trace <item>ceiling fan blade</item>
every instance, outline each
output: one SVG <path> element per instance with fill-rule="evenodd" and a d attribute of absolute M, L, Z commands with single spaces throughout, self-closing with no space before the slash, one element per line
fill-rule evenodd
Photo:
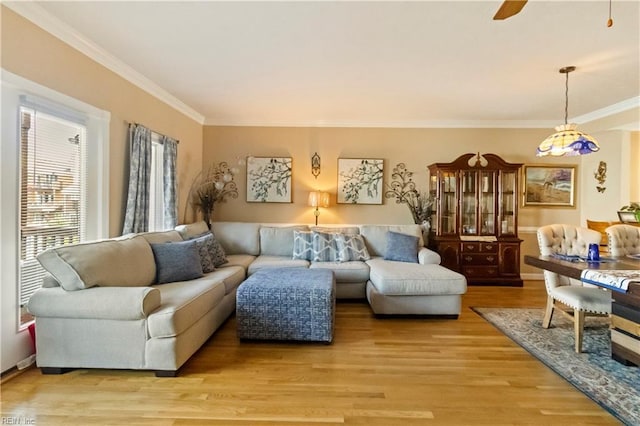
<path fill-rule="evenodd" d="M 520 12 L 527 2 L 527 0 L 505 0 L 500 7 L 493 18 L 495 20 L 502 20 L 510 17 Z"/>

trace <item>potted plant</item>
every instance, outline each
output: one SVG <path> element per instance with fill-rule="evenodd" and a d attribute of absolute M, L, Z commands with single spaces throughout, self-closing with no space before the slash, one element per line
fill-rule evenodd
<path fill-rule="evenodd" d="M 618 214 L 621 222 L 640 222 L 640 203 L 636 202 L 632 202 L 628 205 L 623 206 L 619 209 Z"/>

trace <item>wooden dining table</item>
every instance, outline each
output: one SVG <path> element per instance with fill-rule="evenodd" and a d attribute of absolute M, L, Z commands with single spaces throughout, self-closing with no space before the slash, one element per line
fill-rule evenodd
<path fill-rule="evenodd" d="M 626 365 L 640 365 L 640 282 L 630 282 L 627 291 L 612 291 L 611 338 L 611 355 L 613 359 Z M 549 256 L 542 256 L 524 255 L 525 264 L 579 280 L 584 270 L 640 270 L 640 259 L 624 256 L 626 257 L 605 258 L 603 262 L 589 262 L 579 259 L 565 260 Z"/>

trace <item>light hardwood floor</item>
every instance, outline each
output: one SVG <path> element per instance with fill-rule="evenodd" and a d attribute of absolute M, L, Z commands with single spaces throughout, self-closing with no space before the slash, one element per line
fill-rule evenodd
<path fill-rule="evenodd" d="M 60 376 L 44 376 L 34 368 L 2 384 L 2 417 L 26 420 L 34 419 L 36 425 L 218 425 L 299 424 L 402 425 L 551 425 L 584 424 L 599 425 L 620 424 L 616 419 L 473 312 L 468 307 L 543 307 L 546 296 L 542 282 L 528 281 L 523 288 L 472 287 L 464 297 L 463 313 L 458 320 L 409 319 L 405 318 L 379 319 L 374 317 L 366 303 L 338 302 L 334 344 L 240 343 L 235 334 L 235 318 L 231 318 L 182 369 L 179 378 L 157 378 L 147 371 L 77 370 Z"/>

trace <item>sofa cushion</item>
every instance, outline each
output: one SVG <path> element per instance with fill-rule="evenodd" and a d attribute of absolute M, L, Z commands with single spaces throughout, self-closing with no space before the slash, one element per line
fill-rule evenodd
<path fill-rule="evenodd" d="M 232 254 L 247 254 L 256 256 L 260 254 L 260 247 L 259 234 L 260 224 L 256 223 L 234 222 L 212 222 L 212 230 L 217 239 L 220 243 L 227 255 Z"/>
<path fill-rule="evenodd" d="M 370 268 L 370 280 L 380 293 L 386 295 L 428 295 L 461 294 L 466 293 L 466 280 L 464 276 L 439 265 L 432 264 L 424 265 L 419 264 L 385 260 L 381 258 L 375 258 L 366 262 Z"/>
<path fill-rule="evenodd" d="M 291 256 L 294 249 L 294 231 L 308 231 L 308 226 L 293 226 L 271 227 L 264 226 L 260 228 L 260 255 L 285 256 Z"/>
<path fill-rule="evenodd" d="M 313 232 L 307 231 L 299 231 L 295 230 L 294 232 L 293 249 L 292 258 L 295 259 L 311 261 L 313 257 Z"/>
<path fill-rule="evenodd" d="M 218 268 L 213 272 L 206 275 L 208 278 L 223 282 L 225 287 L 225 294 L 228 294 L 232 292 L 245 280 L 246 276 L 246 269 L 242 267 L 238 266 L 225 266 L 226 267 Z"/>
<path fill-rule="evenodd" d="M 184 241 L 182 242 L 155 244 L 151 244 L 156 264 L 156 282 L 160 284 L 178 281 L 185 281 L 197 278 L 202 277 L 203 273 L 197 246 L 196 241 Z"/>
<path fill-rule="evenodd" d="M 56 247 L 43 251 L 37 258 L 45 270 L 51 274 L 66 291 L 78 290 L 96 286 L 121 286 L 126 287 L 151 285 L 155 280 L 156 270 L 153 253 L 149 244 L 141 235 L 119 240 L 104 240 Z"/>
<path fill-rule="evenodd" d="M 201 221 L 188 224 L 184 224 L 176 226 L 175 229 L 181 236 L 183 240 L 188 240 L 203 234 L 209 231 L 209 227 L 207 225 L 205 221 Z"/>
<path fill-rule="evenodd" d="M 358 226 L 311 226 L 309 230 L 313 231 L 329 233 L 336 233 L 347 234 L 351 235 L 360 233 Z"/>
<path fill-rule="evenodd" d="M 339 262 L 358 261 L 370 260 L 370 256 L 366 247 L 363 237 L 360 235 L 336 234 L 335 237 L 337 248 L 337 259 Z"/>
<path fill-rule="evenodd" d="M 178 242 L 183 240 L 183 239 L 180 233 L 174 230 L 169 231 L 147 232 L 137 234 L 144 238 L 149 243 L 157 243 Z"/>
<path fill-rule="evenodd" d="M 148 317 L 148 331 L 151 338 L 163 338 L 177 336 L 194 324 L 208 312 L 221 302 L 225 294 L 224 282 L 208 275 L 187 282 L 176 282 L 154 286 L 161 291 L 162 306 Z"/>
<path fill-rule="evenodd" d="M 350 261 L 346 262 L 312 262 L 309 267 L 311 269 L 325 269 L 333 271 L 337 283 L 366 283 L 369 278 L 370 268 L 365 262 L 359 261 Z"/>
<path fill-rule="evenodd" d="M 418 263 L 418 250 L 419 238 L 415 236 L 400 233 L 391 231 L 387 231 L 387 241 L 384 259 L 389 260 L 414 263 Z"/>
<path fill-rule="evenodd" d="M 256 256 L 243 254 L 233 254 L 227 256 L 227 262 L 218 269 L 234 266 L 239 266 L 246 270 L 247 270 L 251 263 L 255 260 Z"/>
<path fill-rule="evenodd" d="M 247 271 L 248 275 L 251 275 L 260 269 L 273 268 L 308 268 L 309 262 L 305 260 L 296 259 L 292 259 L 291 256 L 274 256 L 260 255 L 252 262 Z"/>

